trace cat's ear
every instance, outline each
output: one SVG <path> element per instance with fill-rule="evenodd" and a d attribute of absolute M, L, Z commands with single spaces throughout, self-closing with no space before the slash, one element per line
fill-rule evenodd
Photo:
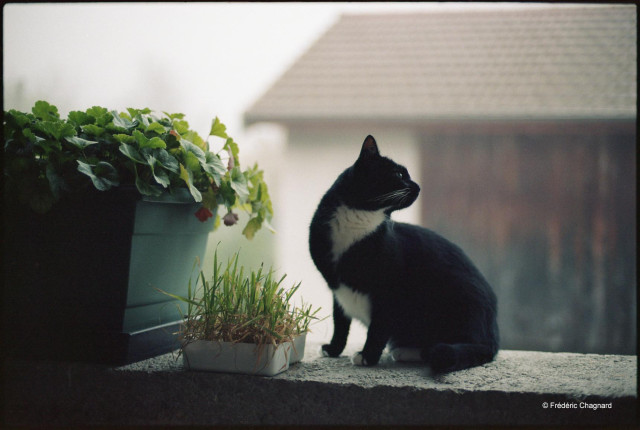
<path fill-rule="evenodd" d="M 380 156 L 380 154 L 376 142 L 372 135 L 368 135 L 364 141 L 362 147 L 360 155 L 358 161 L 371 159 Z"/>

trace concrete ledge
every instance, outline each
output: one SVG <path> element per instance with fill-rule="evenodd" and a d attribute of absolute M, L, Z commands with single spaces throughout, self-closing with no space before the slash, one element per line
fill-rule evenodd
<path fill-rule="evenodd" d="M 637 356 L 627 356 L 509 351 L 501 351 L 496 361 L 485 366 L 433 378 L 422 365 L 394 363 L 386 354 L 377 368 L 352 367 L 347 356 L 336 359 L 319 357 L 319 344 L 309 344 L 303 361 L 277 377 L 265 377 L 193 372 L 184 371 L 180 360 L 169 354 L 119 368 L 76 363 L 26 362 L 6 362 L 4 368 L 5 407 L 3 416 L 6 425 L 127 425 L 156 424 L 160 425 L 273 424 L 306 425 L 313 424 L 336 425 L 392 424 L 405 425 L 458 425 L 473 424 L 496 425 L 561 425 L 565 424 L 632 425 L 637 424 Z"/>

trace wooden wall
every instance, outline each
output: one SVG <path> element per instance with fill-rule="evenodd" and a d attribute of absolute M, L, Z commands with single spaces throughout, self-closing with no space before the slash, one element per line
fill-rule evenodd
<path fill-rule="evenodd" d="M 423 225 L 439 232 L 460 245 L 477 264 L 495 289 L 499 302 L 499 321 L 503 348 L 582 352 L 636 354 L 636 158 L 635 128 L 634 124 L 612 125 L 574 124 L 570 126 L 541 124 L 531 127 L 475 127 L 425 130 L 422 140 L 422 157 L 423 161 L 421 202 Z"/>

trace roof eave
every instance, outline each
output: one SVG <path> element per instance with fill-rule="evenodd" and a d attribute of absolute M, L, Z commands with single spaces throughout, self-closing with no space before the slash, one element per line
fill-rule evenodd
<path fill-rule="evenodd" d="M 277 123 L 287 127 L 301 126 L 318 124 L 331 125 L 368 124 L 407 126 L 421 127 L 429 124 L 446 123 L 471 123 L 504 122 L 513 123 L 522 122 L 635 122 L 637 118 L 636 113 L 622 113 L 614 115 L 590 114 L 539 115 L 527 114 L 493 115 L 467 115 L 413 116 L 398 116 L 376 115 L 341 117 L 336 116 L 294 115 L 253 114 L 249 112 L 243 116 L 244 127 L 263 122 Z"/>

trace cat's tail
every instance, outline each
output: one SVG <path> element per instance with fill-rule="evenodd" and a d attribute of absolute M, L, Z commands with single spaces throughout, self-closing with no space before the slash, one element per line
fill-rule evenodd
<path fill-rule="evenodd" d="M 492 361 L 497 353 L 497 345 L 495 346 L 480 344 L 447 344 L 441 343 L 421 351 L 421 357 L 429 364 L 431 369 L 434 373 L 439 374 L 465 369 L 481 365 Z"/>

